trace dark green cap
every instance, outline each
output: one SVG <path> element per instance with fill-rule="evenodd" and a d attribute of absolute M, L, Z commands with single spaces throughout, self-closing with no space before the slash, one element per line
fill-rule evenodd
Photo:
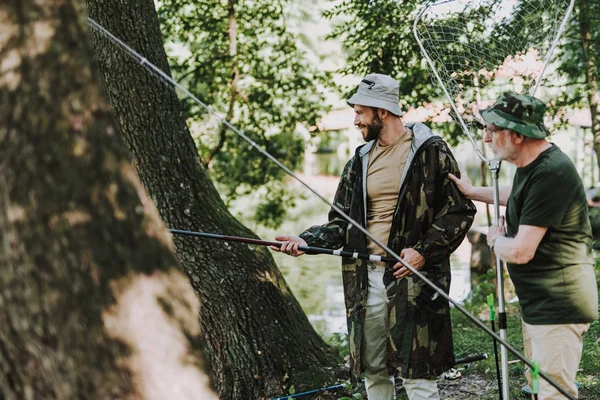
<path fill-rule="evenodd" d="M 490 108 L 484 110 L 480 110 L 480 114 L 485 121 L 499 127 L 513 130 L 525 136 L 538 139 L 542 139 L 546 137 L 550 134 L 543 122 L 546 106 L 542 101 L 532 96 L 517 93 L 510 91 L 502 94 Z"/>

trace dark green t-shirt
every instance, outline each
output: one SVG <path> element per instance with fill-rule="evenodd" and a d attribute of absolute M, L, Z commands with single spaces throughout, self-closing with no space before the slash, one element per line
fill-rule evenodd
<path fill-rule="evenodd" d="M 548 228 L 536 251 L 534 257 L 529 263 L 520 265 L 508 263 L 508 269 L 517 293 L 525 322 L 534 325 L 581 323 L 590 322 L 598 318 L 597 288 L 593 266 L 593 257 L 591 249 L 591 233 L 586 196 L 581 180 L 572 162 L 557 146 L 553 146 L 543 152 L 529 165 L 517 169 L 507 207 L 507 235 L 512 238 L 517 234 L 519 225 L 528 225 Z"/>

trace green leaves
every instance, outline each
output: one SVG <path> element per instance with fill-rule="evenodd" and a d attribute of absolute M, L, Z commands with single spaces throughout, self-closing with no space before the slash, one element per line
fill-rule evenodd
<path fill-rule="evenodd" d="M 331 36 L 342 41 L 349 54 L 348 61 L 342 73 L 362 75 L 373 72 L 389 74 L 400 81 L 400 98 L 404 109 L 413 106 L 417 107 L 430 102 L 447 102 L 426 68 L 424 60 L 412 31 L 414 20 L 419 11 L 429 0 L 410 0 L 399 2 L 392 0 L 367 1 L 361 0 L 345 0 L 338 3 L 325 13 L 325 17 L 341 19 Z M 560 20 L 553 17 L 557 9 L 564 14 L 563 1 L 530 0 L 515 2 L 513 10 L 503 23 L 496 26 L 490 31 L 483 16 L 497 5 L 498 1 L 491 0 L 487 2 L 464 2 L 472 5 L 462 14 L 436 21 L 438 29 L 428 32 L 435 36 L 428 39 L 440 44 L 439 60 L 448 66 L 450 71 L 476 71 L 480 68 L 492 70 L 505 60 L 507 48 L 512 52 L 525 52 L 536 38 L 546 38 L 548 47 Z M 554 99 L 554 108 L 581 104 L 585 97 L 585 69 L 579 23 L 574 15 L 558 51 L 558 62 L 551 67 L 544 82 L 550 88 L 545 94 Z M 600 45 L 600 19 L 593 16 L 590 20 L 590 35 L 586 42 L 592 44 L 593 60 L 598 60 Z M 444 137 L 453 144 L 465 136 L 463 132 L 450 124 L 444 124 Z M 597 16 L 600 9 L 598 2 L 587 0 L 577 0 L 577 9 L 589 9 L 588 15 Z M 460 23 L 464 24 L 465 31 L 444 29 L 444 25 L 454 26 Z M 483 87 L 487 85 L 486 77 L 480 74 L 478 86 Z M 485 98 L 493 98 L 497 93 L 483 94 Z M 595 74 L 598 78 L 598 65 L 593 65 Z M 472 78 L 472 74 L 465 74 L 465 79 Z M 460 22 L 451 18 L 461 18 Z"/>
<path fill-rule="evenodd" d="M 413 35 L 412 26 L 417 12 L 426 0 L 409 0 L 400 2 L 393 0 L 366 1 L 362 0 L 344 0 L 325 13 L 325 17 L 339 19 L 345 21 L 337 25 L 330 37 L 341 40 L 349 55 L 346 66 L 341 72 L 345 74 L 355 74 L 361 76 L 371 73 L 381 73 L 390 75 L 400 82 L 400 100 L 402 108 L 406 110 L 411 106 L 417 107 L 441 97 L 442 91 L 434 84 L 427 70 L 419 47 Z M 353 92 L 355 87 L 348 90 Z"/>

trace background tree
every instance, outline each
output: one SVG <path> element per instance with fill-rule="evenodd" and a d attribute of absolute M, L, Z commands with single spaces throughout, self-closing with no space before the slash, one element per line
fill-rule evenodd
<path fill-rule="evenodd" d="M 598 164 L 600 168 L 600 74 L 600 66 L 599 62 L 600 56 L 600 3 L 588 0 L 579 0 L 577 10 L 581 39 L 580 38 L 583 69 L 585 76 L 585 91 L 591 116 L 591 128 L 594 138 L 594 147 L 596 154 Z"/>
<path fill-rule="evenodd" d="M 210 362 L 213 381 L 222 399 L 253 399 L 288 393 L 289 385 L 295 385 L 296 389 L 317 387 L 333 381 L 338 371 L 334 369 L 339 362 L 312 327 L 284 280 L 267 248 L 251 248 L 242 244 L 202 240 L 179 236 L 174 238 L 177 254 L 200 299 L 200 321 L 205 353 Z M 93 38 L 96 55 L 113 110 L 119 123 L 124 140 L 132 156 L 142 181 L 158 208 L 160 215 L 169 227 L 190 230 L 254 237 L 253 233 L 241 224 L 229 213 L 199 159 L 194 142 L 187 128 L 179 100 L 173 88 L 154 76 L 103 36 L 95 32 Z M 163 46 L 157 15 L 152 0 L 124 3 L 117 0 L 108 0 L 103 2 L 87 1 L 90 17 L 125 41 L 152 63 L 169 74 L 169 68 Z M 248 159 L 248 170 L 254 166 Z"/>
<path fill-rule="evenodd" d="M 289 6 L 290 0 L 274 2 L 267 0 L 241 1 L 201 0 L 161 0 L 158 7 L 160 22 L 170 56 L 170 62 L 175 78 L 181 81 L 204 102 L 217 111 L 291 169 L 298 167 L 303 158 L 306 137 L 298 135 L 298 125 L 307 135 L 325 110 L 323 90 L 327 75 L 311 65 L 296 45 L 296 38 L 288 31 L 284 8 Z M 260 156 L 235 134 L 206 114 L 205 109 L 186 101 L 184 105 L 185 113 L 198 137 L 196 142 L 203 162 L 227 201 L 259 191 L 261 200 L 254 213 L 255 220 L 269 227 L 279 227 L 295 197 L 282 182 L 284 173 L 267 159 Z"/>
<path fill-rule="evenodd" d="M 551 103 L 556 112 L 566 116 L 565 109 L 580 108 L 589 108 L 591 119 L 591 129 L 594 139 L 594 149 L 600 166 L 600 31 L 600 4 L 594 1 L 586 0 L 576 0 L 574 13 L 565 33 L 563 43 L 559 49 L 557 74 L 553 82 L 558 82 L 558 93 Z"/>
<path fill-rule="evenodd" d="M 172 244 L 165 228 L 130 164 L 100 90 L 98 74 L 91 65 L 92 56 L 83 9 L 74 0 L 24 1 L 0 3 L 0 60 L 0 149 L 0 306 L 0 399 L 143 398 L 217 399 L 201 366 L 197 299 L 172 252 Z"/>
<path fill-rule="evenodd" d="M 416 106 L 424 104 L 440 96 L 441 92 L 434 85 L 423 61 L 420 49 L 413 35 L 412 26 L 417 10 L 428 1 L 414 0 L 403 1 L 400 7 L 397 1 L 389 0 L 374 1 L 346 0 L 339 3 L 324 13 L 325 18 L 340 20 L 329 37 L 341 40 L 348 55 L 346 65 L 340 72 L 344 74 L 353 74 L 361 76 L 371 73 L 379 73 L 391 75 L 400 82 L 400 95 L 403 109 L 407 110 L 409 106 Z"/>
<path fill-rule="evenodd" d="M 441 93 L 435 88 L 422 60 L 422 55 L 413 35 L 412 28 L 416 12 L 429 1 L 413 0 L 403 2 L 400 8 L 397 2 L 390 0 L 372 1 L 346 0 L 333 7 L 325 14 L 329 17 L 344 16 L 349 18 L 337 27 L 332 36 L 342 40 L 348 52 L 347 67 L 341 72 L 362 75 L 371 72 L 388 73 L 401 81 L 401 98 L 405 107 L 416 106 L 441 98 Z M 557 50 L 554 77 L 549 71 L 543 84 L 551 98 L 552 113 L 560 114 L 560 108 L 590 107 L 596 152 L 600 154 L 600 93 L 599 82 L 600 32 L 599 3 L 591 0 L 577 0 L 568 27 Z M 523 31 L 528 19 L 543 18 L 544 2 L 540 0 L 536 15 L 535 0 L 527 0 L 527 7 L 517 7 L 508 26 L 501 27 L 496 34 L 498 46 L 509 40 L 513 49 L 520 45 L 525 49 L 528 44 L 528 33 Z M 464 136 L 459 130 L 450 128 L 445 134 L 451 145 Z M 468 38 L 477 41 L 476 35 Z"/>

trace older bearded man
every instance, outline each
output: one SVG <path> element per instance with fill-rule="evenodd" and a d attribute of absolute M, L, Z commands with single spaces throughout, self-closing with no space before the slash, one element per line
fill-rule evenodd
<path fill-rule="evenodd" d="M 540 369 L 576 396 L 578 391 L 574 381 L 582 351 L 582 336 L 592 321 L 598 318 L 597 290 L 591 245 L 592 238 L 585 192 L 582 182 L 571 160 L 555 145 L 545 140 L 549 133 L 544 124 L 545 104 L 537 98 L 512 92 L 503 93 L 491 108 L 482 111 L 481 115 L 486 122 L 485 141 L 498 159 L 513 163 L 517 168 L 511 188 L 500 188 L 500 203 L 506 206 L 506 225 L 492 226 L 488 233 L 488 243 L 500 258 L 508 263 L 509 274 L 515 286 L 522 312 L 524 344 L 526 356 L 540 362 Z M 493 203 L 492 188 L 474 187 L 465 178 L 459 179 L 451 173 L 450 177 L 470 199 Z M 565 398 L 554 388 L 542 379 L 539 388 L 539 398 L 548 400 Z"/>

